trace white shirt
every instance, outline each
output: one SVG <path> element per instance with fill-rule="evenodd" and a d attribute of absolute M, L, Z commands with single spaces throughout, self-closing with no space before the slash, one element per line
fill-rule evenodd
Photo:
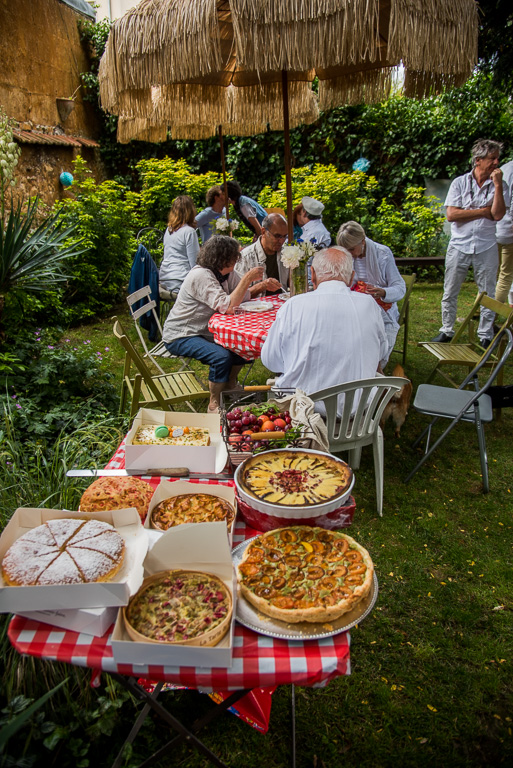
<path fill-rule="evenodd" d="M 226 215 L 225 208 L 219 213 L 213 210 L 212 207 L 208 207 L 200 211 L 196 216 L 196 223 L 200 232 L 202 243 L 205 243 L 213 234 L 215 230 L 215 220 Z"/>
<path fill-rule="evenodd" d="M 171 233 L 167 228 L 164 237 L 164 257 L 159 272 L 159 281 L 164 288 L 171 291 L 179 288 L 190 270 L 195 266 L 199 248 L 198 237 L 194 228 L 186 225 Z"/>
<path fill-rule="evenodd" d="M 480 218 L 471 221 L 463 222 L 459 221 L 451 222 L 451 245 L 463 252 L 468 254 L 475 253 L 482 253 L 496 244 L 496 221 L 484 218 Z M 493 203 L 495 187 L 491 179 L 486 180 L 480 188 L 472 171 L 454 179 L 451 184 L 445 202 L 445 206 L 450 206 L 467 210 L 488 207 Z M 505 204 L 509 207 L 509 194 L 507 186 L 503 181 L 503 189 Z"/>
<path fill-rule="evenodd" d="M 316 219 L 312 220 L 308 220 L 302 229 L 301 239 L 305 241 L 313 241 L 315 238 L 315 245 L 317 246 L 326 247 L 330 245 L 331 241 L 331 236 L 329 232 L 322 222 L 322 219 Z"/>
<path fill-rule="evenodd" d="M 262 362 L 269 370 L 279 373 L 275 387 L 300 388 L 308 394 L 345 382 L 375 376 L 379 362 L 388 352 L 388 343 L 379 307 L 371 296 L 351 291 L 342 281 L 327 281 L 320 284 L 315 291 L 293 297 L 280 308 L 261 351 Z"/>
<path fill-rule="evenodd" d="M 513 243 L 513 200 L 510 208 L 507 207 L 505 215 L 501 221 L 497 222 L 496 232 L 497 242 L 504 245 Z M 503 173 L 503 180 L 508 187 L 510 198 L 513 198 L 513 160 L 500 167 Z"/>

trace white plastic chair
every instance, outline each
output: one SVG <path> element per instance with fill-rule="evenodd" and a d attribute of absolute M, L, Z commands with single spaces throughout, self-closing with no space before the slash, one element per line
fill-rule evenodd
<path fill-rule="evenodd" d="M 139 321 L 140 317 L 151 311 L 153 315 L 162 339 L 162 327 L 156 311 L 156 302 L 150 298 L 151 294 L 151 290 L 149 286 L 145 286 L 126 297 L 131 315 L 134 321 L 141 342 L 145 351 L 144 357 L 149 357 L 152 362 L 163 375 L 165 372 L 155 359 L 156 357 L 169 358 L 177 358 L 181 360 L 182 364 L 179 370 L 180 372 L 189 366 L 187 360 L 180 356 L 172 355 L 166 348 L 161 339 L 154 347 L 148 349 Z M 142 301 L 141 307 L 134 309 L 134 306 L 138 301 Z"/>
<path fill-rule="evenodd" d="M 383 506 L 384 450 L 383 434 L 379 425 L 382 414 L 389 400 L 408 382 L 407 378 L 378 376 L 372 378 L 353 381 L 337 385 L 308 395 L 314 402 L 323 401 L 325 408 L 330 452 L 349 451 L 348 463 L 354 471 L 360 467 L 361 448 L 372 443 L 374 462 L 377 512 L 382 516 Z M 340 395 L 344 395 L 344 399 L 341 416 L 338 416 Z"/>

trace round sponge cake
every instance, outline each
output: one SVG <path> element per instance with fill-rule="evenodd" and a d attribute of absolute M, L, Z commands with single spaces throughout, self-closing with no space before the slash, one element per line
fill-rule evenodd
<path fill-rule="evenodd" d="M 90 512 L 107 511 L 132 507 L 136 508 L 142 520 L 146 517 L 149 504 L 154 492 L 152 487 L 146 482 L 136 477 L 101 477 L 94 481 L 86 490 L 82 496 L 80 503 L 80 512 Z"/>

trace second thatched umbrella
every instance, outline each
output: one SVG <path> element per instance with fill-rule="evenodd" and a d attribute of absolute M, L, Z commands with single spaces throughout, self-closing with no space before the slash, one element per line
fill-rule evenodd
<path fill-rule="evenodd" d="M 122 125 L 134 127 L 142 120 L 147 131 L 172 127 L 175 136 L 185 130 L 204 132 L 221 125 L 226 133 L 255 133 L 268 124 L 285 131 L 285 164 L 289 229 L 292 225 L 289 135 L 289 103 L 297 102 L 294 114 L 309 113 L 310 83 L 318 76 L 320 108 L 325 109 L 343 104 L 381 100 L 389 94 L 394 69 L 401 61 L 406 69 L 406 91 L 420 95 L 443 86 L 460 84 L 471 75 L 477 56 L 477 6 L 474 0 L 353 0 L 143 0 L 114 24 L 100 66 L 100 91 L 103 108 L 120 115 Z"/>

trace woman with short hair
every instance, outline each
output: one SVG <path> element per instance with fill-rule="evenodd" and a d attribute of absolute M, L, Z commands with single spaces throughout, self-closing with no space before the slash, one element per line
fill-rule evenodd
<path fill-rule="evenodd" d="M 227 189 L 229 201 L 234 207 L 239 217 L 241 218 L 248 228 L 252 230 L 256 238 L 262 234 L 262 222 L 267 215 L 267 211 L 256 201 L 249 197 L 242 194 L 242 190 L 238 182 L 234 180 L 227 181 Z"/>
<path fill-rule="evenodd" d="M 266 290 L 268 280 L 261 281 L 264 267 L 255 267 L 241 277 L 233 271 L 239 256 L 239 244 L 235 239 L 227 236 L 216 236 L 209 239 L 200 250 L 197 264 L 186 276 L 174 305 L 164 325 L 163 338 L 166 347 L 171 354 L 194 358 L 210 366 L 209 376 L 210 401 L 207 412 L 213 413 L 218 411 L 220 394 L 224 389 L 237 389 L 237 378 L 242 366 L 248 362 L 233 352 L 215 343 L 208 327 L 209 320 L 215 312 L 229 314 L 244 301 Z M 254 280 L 260 281 L 252 286 Z"/>
<path fill-rule="evenodd" d="M 189 196 L 183 195 L 175 199 L 169 212 L 168 223 L 164 237 L 164 256 L 159 272 L 159 283 L 165 289 L 171 292 L 179 290 L 186 276 L 195 265 L 199 249 L 199 242 L 195 227 L 196 209 L 193 201 Z"/>
<path fill-rule="evenodd" d="M 339 228 L 336 241 L 338 245 L 343 247 L 350 252 L 353 257 L 355 276 L 355 283 L 360 282 L 365 284 L 365 292 L 371 295 L 378 303 L 381 310 L 388 342 L 388 353 L 380 362 L 380 367 L 384 368 L 394 347 L 399 328 L 398 319 L 400 314 L 396 303 L 404 297 L 406 290 L 405 283 L 398 270 L 391 249 L 384 245 L 375 242 L 366 236 L 365 231 L 361 225 L 354 221 L 348 221 Z"/>

